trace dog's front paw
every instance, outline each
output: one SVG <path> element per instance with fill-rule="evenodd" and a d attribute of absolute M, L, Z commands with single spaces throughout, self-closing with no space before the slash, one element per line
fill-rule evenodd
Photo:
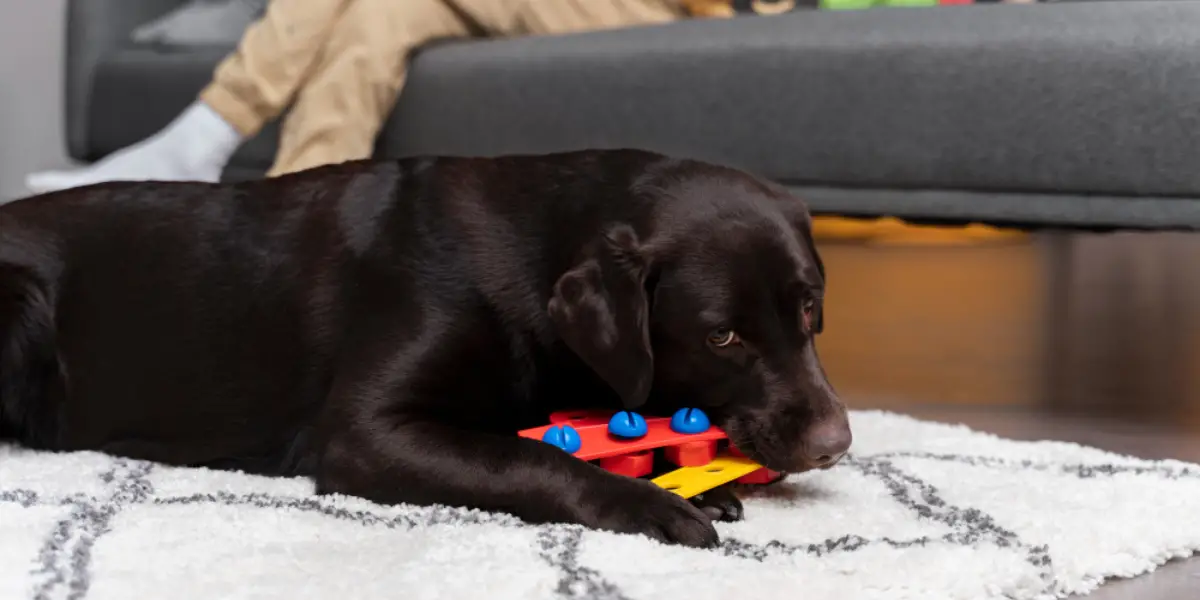
<path fill-rule="evenodd" d="M 645 480 L 621 478 L 604 481 L 605 485 L 600 487 L 585 510 L 582 521 L 588 526 L 620 533 L 642 534 L 665 543 L 704 548 L 716 546 L 720 539 L 710 518 L 701 510 L 688 501 Z"/>
<path fill-rule="evenodd" d="M 744 515 L 743 505 L 734 493 L 731 486 L 727 485 L 716 488 L 695 496 L 691 500 L 692 504 L 699 508 L 712 520 L 726 522 L 733 522 L 742 520 Z"/>

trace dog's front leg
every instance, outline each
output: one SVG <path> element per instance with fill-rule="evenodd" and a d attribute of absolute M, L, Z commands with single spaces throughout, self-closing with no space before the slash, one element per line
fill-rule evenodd
<path fill-rule="evenodd" d="M 643 534 L 664 542 L 700 547 L 713 546 L 719 539 L 709 517 L 689 502 L 646 481 L 614 475 L 547 444 L 513 435 L 509 436 L 459 428 L 432 419 L 392 413 L 359 416 L 327 439 L 317 472 L 318 493 L 344 493 L 383 503 L 439 504 L 505 512 L 532 523 L 572 523 L 623 533 Z M 359 405 L 373 405 L 372 398 Z"/>

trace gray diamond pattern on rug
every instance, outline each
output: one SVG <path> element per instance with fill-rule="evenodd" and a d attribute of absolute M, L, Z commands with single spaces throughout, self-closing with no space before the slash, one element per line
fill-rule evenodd
<path fill-rule="evenodd" d="M 571 526 L 531 526 L 507 515 L 443 507 L 381 506 L 354 498 L 314 496 L 306 479 L 273 479 L 198 469 L 181 469 L 89 453 L 51 454 L 0 446 L 0 598 L 58 599 L 351 597 L 356 598 L 559 598 L 646 599 L 672 596 L 701 598 L 825 596 L 852 600 L 883 598 L 1043 599 L 1090 591 L 1106 578 L 1144 574 L 1170 558 L 1188 556 L 1200 548 L 1200 466 L 1176 461 L 1143 461 L 1066 443 L 1025 443 L 882 412 L 855 412 L 855 454 L 835 470 L 792 477 L 780 485 L 754 490 L 746 497 L 747 521 L 719 526 L 724 542 L 717 550 L 703 551 L 663 546 L 636 536 L 623 536 Z"/>

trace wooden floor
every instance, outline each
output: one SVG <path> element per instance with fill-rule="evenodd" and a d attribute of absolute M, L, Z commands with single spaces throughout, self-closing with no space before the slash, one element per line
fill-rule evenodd
<path fill-rule="evenodd" d="M 1200 462 L 1200 233 L 1044 234 L 987 245 L 886 245 L 825 239 L 819 242 L 829 276 L 825 331 L 817 345 L 832 382 L 852 408 L 884 408 L 934 420 L 957 422 L 1016 439 L 1054 439 L 1071 441 L 1147 458 L 1174 458 Z M 1092 600 L 1195 600 L 1200 597 L 1200 557 L 1166 566 L 1150 576 L 1111 583 L 1085 598 Z"/>

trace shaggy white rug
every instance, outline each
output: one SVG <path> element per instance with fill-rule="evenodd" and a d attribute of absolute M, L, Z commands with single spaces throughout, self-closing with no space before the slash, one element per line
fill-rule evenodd
<path fill-rule="evenodd" d="M 724 545 L 712 552 L 668 547 L 637 537 L 608 534 L 569 526 L 527 526 L 508 516 L 445 508 L 384 507 L 350 498 L 315 497 L 305 480 L 277 480 L 202 470 L 176 469 L 88 453 L 53 455 L 0 446 L 0 599 L 209 599 L 272 598 L 528 600 L 537 598 L 696 599 L 1016 599 L 1052 598 L 1092 590 L 1105 578 L 1146 573 L 1164 561 L 1200 550 L 1200 466 L 1177 462 L 1146 462 L 1064 443 L 1018 443 L 971 431 L 880 412 L 856 412 L 854 455 L 832 471 L 797 476 L 747 497 L 745 522 L 719 525 Z"/>

